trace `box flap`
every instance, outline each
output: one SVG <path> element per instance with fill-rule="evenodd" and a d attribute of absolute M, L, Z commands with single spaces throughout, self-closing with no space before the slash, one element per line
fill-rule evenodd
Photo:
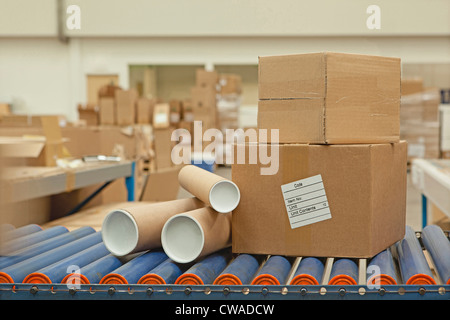
<path fill-rule="evenodd" d="M 45 145 L 45 139 L 38 140 L 34 139 L 29 139 L 21 137 L 0 137 L 0 155 L 3 157 L 10 157 L 37 158 L 41 153 Z"/>

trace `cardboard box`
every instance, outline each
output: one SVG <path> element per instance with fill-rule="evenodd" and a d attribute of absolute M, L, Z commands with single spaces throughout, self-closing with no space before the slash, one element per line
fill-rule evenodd
<path fill-rule="evenodd" d="M 176 200 L 177 198 L 180 186 L 178 180 L 178 174 L 182 166 L 174 166 L 174 167 L 163 169 L 158 170 L 148 175 L 147 176 L 146 182 L 140 201 L 165 201 Z"/>
<path fill-rule="evenodd" d="M 41 127 L 42 123 L 41 118 L 43 115 L 19 114 L 10 114 L 8 115 L 3 115 L 0 122 L 2 127 Z M 51 115 L 58 118 L 58 123 L 63 127 L 67 125 L 67 121 L 65 115 Z"/>
<path fill-rule="evenodd" d="M 115 98 L 115 94 L 116 90 L 122 90 L 122 88 L 118 86 L 114 85 L 106 85 L 104 86 L 103 86 L 99 89 L 98 94 L 99 99 L 105 97 Z"/>
<path fill-rule="evenodd" d="M 97 126 L 99 123 L 99 110 L 98 106 L 89 104 L 84 105 L 79 103 L 78 107 L 79 119 L 85 121 L 87 126 Z"/>
<path fill-rule="evenodd" d="M 143 97 L 138 99 L 136 109 L 136 123 L 141 124 L 151 124 L 153 120 L 153 111 L 155 103 L 154 100 Z"/>
<path fill-rule="evenodd" d="M 10 104 L 4 103 L 0 103 L 0 116 L 9 115 L 11 114 L 11 108 Z"/>
<path fill-rule="evenodd" d="M 153 113 L 153 127 L 156 129 L 164 129 L 169 127 L 170 125 L 170 105 L 167 103 L 159 103 L 155 105 Z"/>
<path fill-rule="evenodd" d="M 206 112 L 216 108 L 216 91 L 208 87 L 192 87 L 191 90 L 191 102 L 194 113 L 199 112 Z"/>
<path fill-rule="evenodd" d="M 174 166 L 173 165 L 171 158 L 172 146 L 173 148 L 174 142 L 171 141 L 171 137 L 173 128 L 169 127 L 169 128 L 160 129 L 156 129 L 153 131 L 154 141 L 153 145 L 154 145 L 155 156 L 156 164 L 156 169 L 158 170 L 170 167 Z"/>
<path fill-rule="evenodd" d="M 102 125 L 112 125 L 116 124 L 116 118 L 115 120 L 116 112 L 115 99 L 112 97 L 102 97 L 100 98 L 99 99 L 99 123 Z"/>
<path fill-rule="evenodd" d="M 275 254 L 293 256 L 347 257 L 360 258 L 372 257 L 404 237 L 405 230 L 406 202 L 406 160 L 407 146 L 405 142 L 391 144 L 319 145 L 286 144 L 279 146 L 279 168 L 275 175 L 261 175 L 260 169 L 270 165 L 249 164 L 249 145 L 245 146 L 245 164 L 237 164 L 237 157 L 242 150 L 235 146 L 232 168 L 232 179 L 240 189 L 241 197 L 239 205 L 233 212 L 233 221 L 232 248 L 235 253 L 266 254 Z M 292 229 L 290 224 L 281 186 L 293 182 L 321 174 L 331 216 L 329 219 Z"/>
<path fill-rule="evenodd" d="M 196 86 L 201 87 L 212 87 L 215 91 L 219 80 L 219 76 L 217 72 L 215 71 L 208 71 L 204 69 L 197 69 L 196 72 Z"/>
<path fill-rule="evenodd" d="M 138 93 L 135 89 L 128 90 L 115 90 L 116 110 L 116 120 L 118 125 L 130 125 L 135 123 L 136 104 L 138 97 Z"/>
<path fill-rule="evenodd" d="M 334 53 L 321 53 L 259 57 L 259 94 L 258 129 L 279 129 L 279 143 L 289 143 L 345 144 L 352 143 L 390 143 L 399 141 L 400 73 L 400 59 L 365 55 Z"/>
<path fill-rule="evenodd" d="M 232 94 L 239 95 L 242 93 L 242 80 L 241 76 L 234 74 L 221 74 L 219 78 L 220 90 L 220 94 L 223 95 L 228 95 Z"/>
<path fill-rule="evenodd" d="M 419 77 L 415 77 L 411 78 L 405 78 L 401 79 L 401 95 L 407 95 L 422 92 L 424 88 L 423 85 L 423 79 Z"/>

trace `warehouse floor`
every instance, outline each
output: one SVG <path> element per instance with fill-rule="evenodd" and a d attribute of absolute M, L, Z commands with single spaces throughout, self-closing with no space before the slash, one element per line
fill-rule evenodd
<path fill-rule="evenodd" d="M 407 187 L 407 203 L 406 224 L 413 228 L 413 230 L 420 231 L 422 228 L 422 216 L 421 199 L 421 195 L 418 191 L 412 184 L 410 180 L 410 174 L 408 174 Z M 221 166 L 216 169 L 215 173 L 226 178 L 231 179 L 231 167 L 225 167 Z M 183 198 L 191 195 L 181 187 L 178 196 L 179 198 Z"/>

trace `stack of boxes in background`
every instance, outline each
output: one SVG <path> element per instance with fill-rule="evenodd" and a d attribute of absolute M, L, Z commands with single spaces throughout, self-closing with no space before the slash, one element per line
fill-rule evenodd
<path fill-rule="evenodd" d="M 203 130 L 216 127 L 217 111 L 217 95 L 218 73 L 214 71 L 209 71 L 202 69 L 197 69 L 196 74 L 196 85 L 191 88 L 191 101 L 195 121 L 202 121 L 202 126 Z"/>
<path fill-rule="evenodd" d="M 406 166 L 407 144 L 399 139 L 400 77 L 400 59 L 350 54 L 328 53 L 309 54 L 263 57 L 259 59 L 259 84 L 258 129 L 279 130 L 279 144 L 272 140 L 266 149 L 264 140 L 255 144 L 235 145 L 235 161 L 232 166 L 232 179 L 239 187 L 241 194 L 240 204 L 233 212 L 232 234 L 233 252 L 242 253 L 300 256 L 342 257 L 359 258 L 371 257 L 403 238 L 405 232 L 406 198 Z M 272 158 L 270 164 L 260 158 L 257 164 L 250 164 L 250 153 L 270 150 Z M 278 169 L 264 176 L 261 170 L 270 166 Z M 240 154 L 245 151 L 245 163 L 237 163 Z"/>
<path fill-rule="evenodd" d="M 424 88 L 422 78 L 406 78 L 401 80 L 401 104 L 400 121 L 401 127 L 400 135 L 402 139 L 408 141 L 408 161 L 409 163 L 415 158 L 435 159 L 440 157 L 440 137 L 439 108 L 441 99 L 440 94 L 440 90 L 436 88 Z"/>
<path fill-rule="evenodd" d="M 191 99 L 194 121 L 202 121 L 203 134 L 206 129 L 214 128 L 219 129 L 225 138 L 226 129 L 239 129 L 239 110 L 241 103 L 242 81 L 241 76 L 234 74 L 220 74 L 215 71 L 209 71 L 202 69 L 197 69 L 196 74 L 196 86 L 191 89 Z M 222 152 L 231 152 L 231 145 L 227 145 L 225 140 L 223 146 Z M 197 139 L 201 138 L 197 136 L 194 136 L 193 144 L 195 145 Z M 203 148 L 211 142 L 209 141 L 203 141 Z M 227 159 L 224 155 L 222 159 Z"/>

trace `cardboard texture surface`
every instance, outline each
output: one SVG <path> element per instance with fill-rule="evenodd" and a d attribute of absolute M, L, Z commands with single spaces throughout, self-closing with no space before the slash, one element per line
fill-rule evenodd
<path fill-rule="evenodd" d="M 112 125 L 116 124 L 116 107 L 114 97 L 103 97 L 99 98 L 99 121 L 100 125 Z"/>
<path fill-rule="evenodd" d="M 156 168 L 158 170 L 166 168 L 172 167 L 173 165 L 171 157 L 172 147 L 175 143 L 171 141 L 171 137 L 173 129 L 172 127 L 162 129 L 156 129 L 153 131 L 154 141 L 153 143 L 154 145 Z"/>
<path fill-rule="evenodd" d="M 216 90 L 212 88 L 208 87 L 192 87 L 191 90 L 191 100 L 192 106 L 194 113 L 199 112 L 206 112 L 206 110 L 211 109 L 216 107 Z"/>
<path fill-rule="evenodd" d="M 115 90 L 116 112 L 116 120 L 118 125 L 130 125 L 135 123 L 136 104 L 138 97 L 138 93 L 134 88 L 129 90 Z"/>
<path fill-rule="evenodd" d="M 79 119 L 85 121 L 87 126 L 95 126 L 99 124 L 99 108 L 95 105 L 89 104 L 85 105 L 79 104 L 78 107 Z"/>
<path fill-rule="evenodd" d="M 201 87 L 213 87 L 215 91 L 217 84 L 219 80 L 219 76 L 217 72 L 215 71 L 208 71 L 204 69 L 197 69 L 196 72 L 196 86 Z"/>
<path fill-rule="evenodd" d="M 235 149 L 235 160 L 232 166 L 232 179 L 241 190 L 241 199 L 237 208 L 233 211 L 232 226 L 233 253 L 274 254 L 293 256 L 309 256 L 365 258 L 373 256 L 404 237 L 405 228 L 406 202 L 406 160 L 407 146 L 405 142 L 393 144 L 328 145 L 316 145 L 287 144 L 279 146 L 279 171 L 274 175 L 260 175 L 261 164 L 249 164 L 248 156 L 249 146 L 245 146 L 246 164 L 236 164 L 236 156 L 240 149 Z M 291 229 L 280 185 L 321 174 L 331 212 L 331 219 L 319 222 L 302 227 Z"/>
<path fill-rule="evenodd" d="M 155 100 L 142 97 L 138 99 L 136 109 L 136 123 L 141 124 L 151 124 L 153 120 L 153 111 L 155 103 Z"/>
<path fill-rule="evenodd" d="M 142 193 L 141 201 L 168 201 L 177 199 L 178 194 L 180 185 L 178 181 L 178 174 L 182 166 L 176 166 L 169 168 L 161 169 L 151 173 L 146 177 L 146 182 L 145 187 Z"/>
<path fill-rule="evenodd" d="M 423 79 L 418 77 L 414 77 L 416 78 L 403 78 L 401 81 L 401 95 L 407 95 L 422 92 L 424 88 L 423 85 Z"/>
<path fill-rule="evenodd" d="M 306 54 L 259 57 L 259 99 L 262 106 L 258 111 L 258 129 L 280 129 L 280 143 L 303 143 L 334 144 L 399 142 L 400 72 L 400 59 L 365 55 L 326 52 Z M 293 120 L 285 120 L 293 116 L 300 122 L 293 125 Z M 314 119 L 308 126 L 304 126 L 309 116 Z M 273 123 L 277 123 L 277 128 Z"/>

